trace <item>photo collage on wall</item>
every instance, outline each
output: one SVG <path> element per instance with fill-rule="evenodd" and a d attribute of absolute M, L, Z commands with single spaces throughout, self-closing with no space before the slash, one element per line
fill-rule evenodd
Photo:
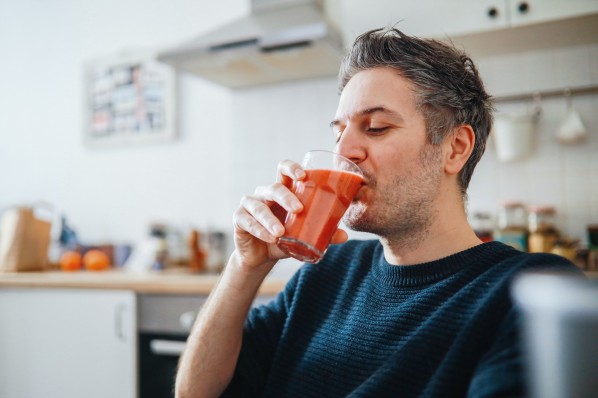
<path fill-rule="evenodd" d="M 150 58 L 131 57 L 127 58 L 88 63 L 86 70 L 87 113 L 86 122 L 86 143 L 93 146 L 101 146 L 145 142 L 158 142 L 172 139 L 175 135 L 175 79 L 174 72 L 170 66 L 160 63 Z"/>

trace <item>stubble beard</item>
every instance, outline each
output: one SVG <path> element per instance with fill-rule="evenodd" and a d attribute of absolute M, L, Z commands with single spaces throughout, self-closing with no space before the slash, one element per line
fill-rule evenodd
<path fill-rule="evenodd" d="M 379 188 L 374 176 L 366 176 L 368 183 L 368 188 L 374 192 L 374 197 L 371 203 L 365 203 L 358 201 L 353 202 L 342 219 L 345 225 L 353 230 L 371 233 L 377 235 L 397 249 L 412 249 L 416 247 L 429 235 L 432 224 L 437 215 L 437 211 L 434 206 L 434 202 L 439 193 L 442 174 L 441 163 L 441 149 L 438 145 L 427 144 L 420 153 L 420 162 L 423 172 L 413 175 L 400 175 L 395 178 L 392 184 Z"/>

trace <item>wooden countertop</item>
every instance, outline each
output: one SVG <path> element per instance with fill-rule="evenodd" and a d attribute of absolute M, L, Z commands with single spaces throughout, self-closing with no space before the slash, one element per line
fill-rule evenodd
<path fill-rule="evenodd" d="M 206 295 L 210 293 L 219 278 L 218 274 L 197 274 L 181 271 L 169 272 L 171 271 L 137 273 L 121 271 L 111 271 L 93 272 L 83 271 L 73 272 L 48 271 L 44 272 L 6 273 L 0 273 L 0 287 L 63 288 L 106 289 L 131 290 L 140 293 L 167 294 L 179 294 Z M 283 289 L 287 280 L 267 277 L 260 288 L 259 293 L 266 295 L 274 295 Z"/>

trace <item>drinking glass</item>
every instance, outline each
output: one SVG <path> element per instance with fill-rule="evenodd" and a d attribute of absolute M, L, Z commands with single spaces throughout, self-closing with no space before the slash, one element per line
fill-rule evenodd
<path fill-rule="evenodd" d="M 306 153 L 302 165 L 307 175 L 303 180 L 295 181 L 291 188 L 294 193 L 302 203 L 304 207 L 300 213 L 287 213 L 284 223 L 285 233 L 277 242 L 278 247 L 287 254 L 301 261 L 312 263 L 317 263 L 322 258 L 341 219 L 362 185 L 364 178 L 360 168 L 350 160 L 336 153 L 323 150 L 314 150 Z"/>

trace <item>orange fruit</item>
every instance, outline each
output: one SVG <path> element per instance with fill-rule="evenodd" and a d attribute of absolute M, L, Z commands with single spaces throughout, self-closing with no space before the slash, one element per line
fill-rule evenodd
<path fill-rule="evenodd" d="M 60 268 L 64 271 L 76 271 L 81 269 L 82 263 L 82 257 L 80 253 L 75 251 L 67 251 L 61 255 L 59 262 Z"/>
<path fill-rule="evenodd" d="M 85 253 L 83 257 L 83 264 L 87 270 L 96 271 L 104 270 L 109 268 L 111 264 L 110 260 L 107 254 L 100 250 L 92 249 Z"/>

